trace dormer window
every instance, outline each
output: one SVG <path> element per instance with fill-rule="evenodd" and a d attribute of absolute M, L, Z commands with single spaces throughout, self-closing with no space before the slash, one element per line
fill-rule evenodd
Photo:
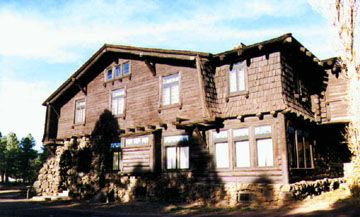
<path fill-rule="evenodd" d="M 114 78 L 113 74 L 113 70 L 114 69 L 110 68 L 106 70 L 106 80 L 112 80 Z"/>
<path fill-rule="evenodd" d="M 117 65 L 115 68 L 115 77 L 117 78 L 121 76 L 121 65 Z"/>
<path fill-rule="evenodd" d="M 234 93 L 239 92 L 246 91 L 247 86 L 246 81 L 246 61 L 244 61 L 234 64 L 229 72 L 229 91 L 230 93 Z"/>
<path fill-rule="evenodd" d="M 131 72 L 130 66 L 130 62 L 125 62 L 122 64 L 123 72 L 123 76 L 129 75 Z"/>
<path fill-rule="evenodd" d="M 105 70 L 105 81 L 111 81 L 115 79 L 120 79 L 131 74 L 131 68 L 130 61 L 125 61 L 127 62 L 124 62 L 117 64 L 114 63 Z"/>

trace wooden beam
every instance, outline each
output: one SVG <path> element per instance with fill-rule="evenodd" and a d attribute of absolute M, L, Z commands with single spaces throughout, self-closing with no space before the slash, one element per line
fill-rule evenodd
<path fill-rule="evenodd" d="M 161 127 L 165 129 L 167 129 L 167 124 L 165 123 L 161 123 L 159 124 L 160 126 Z"/>
<path fill-rule="evenodd" d="M 306 52 L 306 48 L 304 47 L 300 47 L 300 51 L 302 52 Z"/>
<path fill-rule="evenodd" d="M 263 113 L 256 113 L 256 117 L 260 118 L 258 119 L 261 120 L 263 119 Z"/>
<path fill-rule="evenodd" d="M 141 126 L 136 126 L 136 130 L 139 131 L 145 131 L 145 127 Z"/>
<path fill-rule="evenodd" d="M 190 119 L 181 117 L 176 117 L 176 122 L 180 123 L 184 121 L 188 121 Z"/>
<path fill-rule="evenodd" d="M 244 122 L 244 116 L 240 115 L 236 117 L 238 118 L 236 119 L 238 119 L 242 122 Z"/>
<path fill-rule="evenodd" d="M 148 60 L 146 60 L 144 61 L 147 66 L 151 72 L 153 76 L 156 76 L 156 64 L 155 62 L 151 62 Z"/>
<path fill-rule="evenodd" d="M 287 37 L 283 42 L 284 43 L 292 43 L 293 40 L 291 36 Z"/>
<path fill-rule="evenodd" d="M 156 126 L 154 125 L 147 125 L 147 128 L 152 130 L 156 129 Z"/>

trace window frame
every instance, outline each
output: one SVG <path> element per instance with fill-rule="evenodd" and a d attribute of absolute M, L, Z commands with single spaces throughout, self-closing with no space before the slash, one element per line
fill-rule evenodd
<path fill-rule="evenodd" d="M 237 169 L 242 169 L 251 168 L 253 167 L 252 164 L 251 143 L 251 131 L 250 127 L 241 127 L 239 128 L 235 128 L 231 130 L 232 141 L 235 152 L 234 157 L 234 168 Z M 246 141 L 248 142 L 249 154 L 249 166 L 238 166 L 237 163 L 237 142 L 243 142 Z M 247 136 L 234 136 L 234 131 L 236 130 L 240 130 L 243 129 L 247 129 Z"/>
<path fill-rule="evenodd" d="M 211 137 L 213 145 L 213 149 L 214 159 L 215 159 L 214 164 L 215 170 L 222 171 L 232 170 L 231 169 L 233 164 L 232 160 L 231 149 L 230 145 L 232 144 L 229 140 L 231 136 L 228 135 L 231 134 L 230 129 L 223 129 L 218 132 L 214 131 L 212 131 Z M 228 167 L 217 167 L 217 160 L 216 153 L 217 155 L 216 148 L 216 144 L 218 144 L 219 143 L 227 143 L 228 147 L 228 161 L 229 163 Z M 215 133 L 218 134 L 223 132 L 227 132 L 227 134 L 226 138 L 216 138 L 214 137 Z"/>
<path fill-rule="evenodd" d="M 111 82 L 116 80 L 120 80 L 126 77 L 130 77 L 132 73 L 132 67 L 131 60 L 125 60 L 119 59 L 117 63 L 115 62 L 114 62 L 110 65 L 104 69 L 104 82 Z M 124 64 L 129 64 L 129 73 L 125 75 L 124 72 Z M 107 74 L 109 70 L 112 70 L 112 78 L 110 79 L 109 80 Z M 119 67 L 120 69 L 120 75 L 118 76 L 116 76 L 116 68 Z"/>
<path fill-rule="evenodd" d="M 163 157 L 164 155 L 163 162 L 163 170 L 168 171 L 186 171 L 190 170 L 191 166 L 191 161 L 190 156 L 191 156 L 190 152 L 191 152 L 190 146 L 191 140 L 191 136 L 188 134 L 176 134 L 174 135 L 165 135 L 162 137 L 163 151 Z M 170 148 L 175 148 L 176 156 L 176 161 L 175 168 L 168 168 L 167 161 L 168 163 L 167 149 Z M 186 147 L 184 148 L 188 148 L 188 154 L 187 158 L 188 162 L 187 161 L 188 167 L 186 168 L 181 168 L 181 156 L 180 149 Z M 176 136 L 185 136 L 188 138 L 185 140 L 177 141 L 175 142 L 165 143 L 165 138 L 168 137 L 174 137 Z"/>
<path fill-rule="evenodd" d="M 112 142 L 110 145 L 111 161 L 111 167 L 110 171 L 113 172 L 117 172 L 122 171 L 122 160 L 123 156 L 122 149 L 122 145 L 121 141 L 117 141 L 119 142 Z M 118 169 L 114 169 L 114 153 L 117 153 L 118 155 Z M 119 147 L 115 148 L 112 147 L 112 144 L 116 144 L 120 144 Z"/>
<path fill-rule="evenodd" d="M 211 130 L 209 138 L 210 148 L 210 153 L 214 156 L 213 165 L 213 169 L 216 171 L 224 171 L 229 172 L 260 170 L 266 170 L 275 168 L 279 166 L 278 162 L 276 160 L 277 155 L 279 154 L 277 151 L 278 146 L 276 143 L 276 135 L 274 123 L 266 120 L 261 123 L 253 123 L 239 124 L 233 125 L 229 128 L 221 129 L 220 131 L 228 131 L 228 139 L 220 139 L 214 138 L 214 133 L 216 133 L 216 130 Z M 272 166 L 258 166 L 257 140 L 260 139 L 267 139 L 267 138 L 272 140 L 273 164 Z M 217 168 L 216 163 L 216 143 L 220 142 L 227 142 L 229 145 L 229 168 Z M 236 142 L 248 141 L 249 145 L 249 153 L 250 167 L 237 167 Z M 263 126 L 269 126 L 271 129 L 271 133 L 264 134 L 255 136 L 255 128 Z M 248 136 L 234 136 L 234 131 L 240 129 L 248 129 Z"/>
<path fill-rule="evenodd" d="M 118 87 L 110 90 L 109 93 L 109 107 L 112 114 L 116 117 L 125 117 L 126 113 L 127 97 L 127 86 L 123 86 L 125 87 Z M 120 90 L 122 89 L 124 90 L 124 94 L 123 99 L 124 97 L 124 103 L 123 112 L 120 114 L 114 114 L 112 109 L 113 104 L 113 100 L 112 93 L 115 91 Z"/>
<path fill-rule="evenodd" d="M 261 124 L 263 125 L 254 126 L 254 135 L 256 154 L 256 168 L 271 168 L 275 167 L 275 163 L 276 157 L 274 143 L 273 132 L 274 130 L 272 125 L 268 124 Z M 257 141 L 260 140 L 264 140 L 266 139 L 271 139 L 272 147 L 272 161 L 273 159 L 272 165 L 268 166 L 260 166 L 258 165 L 259 159 L 258 145 Z M 269 126 L 271 130 L 271 132 L 270 133 L 256 134 L 256 128 L 264 127 L 268 126 Z"/>
<path fill-rule="evenodd" d="M 179 72 L 170 73 L 166 75 L 160 76 L 159 77 L 159 108 L 162 109 L 178 107 L 182 108 L 182 94 L 181 96 L 182 90 L 182 86 L 181 82 L 182 78 L 182 74 L 181 71 L 177 71 Z M 164 86 L 163 81 L 164 83 L 164 78 L 170 76 L 174 75 L 177 74 L 178 76 L 178 98 L 178 102 L 176 103 L 171 103 L 171 91 L 170 94 L 170 104 L 164 105 L 163 102 Z"/>
<path fill-rule="evenodd" d="M 316 144 L 316 139 L 314 139 L 311 133 L 311 129 L 307 128 L 303 126 L 297 126 L 292 124 L 288 124 L 287 128 L 293 128 L 294 132 L 293 136 L 295 137 L 293 138 L 289 137 L 292 136 L 287 130 L 286 135 L 286 139 L 287 143 L 292 139 L 294 140 L 294 150 L 290 150 L 292 149 L 288 143 L 287 146 L 287 151 L 288 159 L 293 158 L 294 162 L 295 167 L 289 163 L 291 163 L 289 160 L 288 165 L 290 170 L 308 170 L 315 169 L 314 156 L 314 148 Z M 300 153 L 299 146 L 302 145 L 303 151 L 303 166 L 301 166 L 300 157 Z M 298 133 L 300 129 L 302 135 L 300 139 L 302 140 L 300 142 L 299 140 L 299 135 Z M 310 162 L 310 166 L 309 166 L 307 161 L 309 157 Z M 306 132 L 308 135 L 307 141 L 305 136 Z M 309 150 L 309 152 L 310 156 L 307 155 L 307 150 Z M 296 151 L 293 154 L 292 151 Z M 309 147 L 305 146 L 308 144 Z"/>
<path fill-rule="evenodd" d="M 233 96 L 244 95 L 248 94 L 248 69 L 246 60 L 242 60 L 235 63 L 230 64 L 229 67 L 227 74 L 227 92 L 229 97 Z M 236 70 L 236 69 L 242 71 L 240 70 L 244 71 L 244 90 L 239 90 L 238 84 L 239 80 L 239 72 L 236 72 L 236 91 L 231 91 L 230 85 L 231 85 L 230 77 L 231 73 L 231 71 Z"/>
<path fill-rule="evenodd" d="M 78 98 L 74 100 L 74 114 L 73 125 L 84 125 L 86 122 L 86 98 L 84 97 L 80 97 L 82 98 Z M 84 101 L 85 104 L 84 109 L 83 115 L 82 122 L 77 122 L 77 102 L 79 102 L 80 101 Z"/>

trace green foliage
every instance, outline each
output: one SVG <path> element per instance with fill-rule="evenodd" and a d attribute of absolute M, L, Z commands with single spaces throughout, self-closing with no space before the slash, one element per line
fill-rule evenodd
<path fill-rule="evenodd" d="M 21 142 L 19 142 L 15 133 L 10 133 L 6 136 L 2 137 L 0 132 L 0 171 L 1 181 L 8 181 L 9 177 L 17 179 L 22 179 L 23 182 L 30 183 L 36 179 L 38 172 L 42 165 L 45 161 L 47 157 L 47 151 L 43 151 L 42 153 L 38 153 L 34 148 L 35 144 L 35 141 L 31 134 L 21 139 Z"/>

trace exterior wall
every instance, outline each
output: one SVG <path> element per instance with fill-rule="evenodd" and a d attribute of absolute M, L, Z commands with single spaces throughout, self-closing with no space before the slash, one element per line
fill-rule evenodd
<path fill-rule="evenodd" d="M 327 70 L 328 80 L 326 89 L 325 94 L 321 99 L 321 119 L 323 123 L 327 123 L 346 122 L 349 120 L 349 112 L 348 107 L 349 101 L 347 100 L 347 96 L 349 84 L 349 81 L 346 77 L 344 73 L 338 72 L 332 72 L 332 70 Z"/>
<path fill-rule="evenodd" d="M 315 101 L 312 102 L 312 100 L 320 95 L 320 92 L 318 92 L 311 87 L 316 79 L 318 79 L 316 75 L 318 72 L 313 68 L 311 68 L 307 62 L 299 62 L 299 60 L 282 53 L 281 58 L 282 71 L 281 76 L 282 87 L 283 99 L 287 106 L 294 110 L 294 112 L 298 113 L 307 118 L 316 118 L 316 114 L 315 110 L 318 109 L 318 105 L 314 104 Z M 322 86 L 319 82 L 316 86 Z"/>
<path fill-rule="evenodd" d="M 265 55 L 250 58 L 248 61 L 247 72 L 247 92 L 242 94 L 237 95 L 229 94 L 228 86 L 229 80 L 229 72 L 230 64 L 220 66 L 216 69 L 215 80 L 215 85 L 216 87 L 218 107 L 222 117 L 235 117 L 239 115 L 257 114 L 257 113 L 274 111 L 286 108 L 285 107 L 282 95 L 280 52 L 276 52 L 268 55 L 268 59 Z"/>
<path fill-rule="evenodd" d="M 196 72 L 196 68 L 184 67 L 161 64 L 156 64 L 156 76 L 153 76 L 151 72 L 144 62 L 140 61 L 131 60 L 131 77 L 126 77 L 121 80 L 117 80 L 104 84 L 104 75 L 101 70 L 98 76 L 87 85 L 87 95 L 79 91 L 74 97 L 61 107 L 59 120 L 57 138 L 68 138 L 75 135 L 80 135 L 91 134 L 97 120 L 105 108 L 110 110 L 110 98 L 111 90 L 122 88 L 126 88 L 125 112 L 125 116 L 117 118 L 121 129 L 139 126 L 156 125 L 160 123 L 172 123 L 178 117 L 182 117 L 190 119 L 198 119 L 202 117 L 203 109 L 199 95 L 200 91 L 198 78 Z M 180 72 L 181 81 L 180 86 L 180 92 L 181 106 L 163 108 L 159 109 L 160 101 L 159 102 L 160 76 L 168 75 L 176 72 Z M 86 120 L 84 125 L 74 125 L 74 114 L 75 100 L 84 97 L 86 98 Z"/>

